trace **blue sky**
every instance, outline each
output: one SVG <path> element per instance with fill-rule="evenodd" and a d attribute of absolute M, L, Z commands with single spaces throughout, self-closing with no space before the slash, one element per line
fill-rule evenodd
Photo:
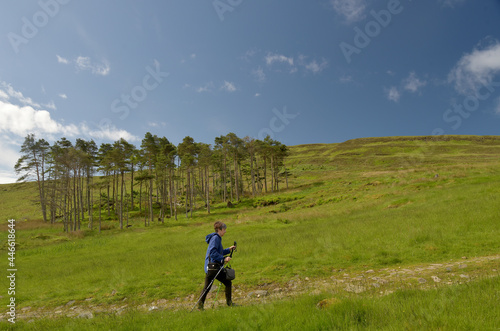
<path fill-rule="evenodd" d="M 213 143 L 215 137 L 233 132 L 242 137 L 264 138 L 267 134 L 288 145 L 315 143 L 334 143 L 362 137 L 445 134 L 500 135 L 500 1 L 496 0 L 385 0 L 381 1 L 365 0 L 172 0 L 168 1 L 94 0 L 3 1 L 0 19 L 0 184 L 15 181 L 13 169 L 25 136 L 30 132 L 52 143 L 60 137 L 93 139 L 98 143 L 114 141 L 122 137 L 138 146 L 147 131 L 164 136 L 177 145 L 187 135 L 200 142 Z"/>

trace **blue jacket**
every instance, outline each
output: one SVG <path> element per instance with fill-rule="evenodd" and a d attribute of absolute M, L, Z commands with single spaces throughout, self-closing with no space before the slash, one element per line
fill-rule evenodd
<path fill-rule="evenodd" d="M 212 233 L 206 236 L 206 241 L 208 245 L 205 261 L 204 270 L 206 274 L 208 271 L 208 263 L 219 263 L 223 266 L 224 255 L 230 254 L 230 248 L 224 249 L 221 242 L 222 238 L 216 233 Z"/>

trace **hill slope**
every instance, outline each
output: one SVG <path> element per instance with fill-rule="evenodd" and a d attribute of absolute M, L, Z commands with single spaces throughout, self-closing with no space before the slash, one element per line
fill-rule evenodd
<path fill-rule="evenodd" d="M 93 309 L 96 315 L 125 306 L 133 309 L 154 304 L 170 310 L 172 303 L 189 306 L 201 288 L 203 280 L 202 268 L 206 245 L 203 240 L 215 219 L 228 223 L 224 245 L 237 241 L 239 246 L 233 265 L 237 270 L 235 297 L 246 305 L 261 301 L 250 297 L 256 290 L 267 291 L 266 301 L 280 300 L 289 289 L 297 294 L 313 292 L 326 298 L 340 298 L 354 294 L 368 298 L 380 292 L 374 283 L 363 278 L 370 269 L 384 293 L 403 288 L 420 288 L 429 284 L 440 286 L 480 280 L 487 276 L 498 276 L 500 246 L 499 242 L 498 209 L 500 198 L 500 137 L 396 137 L 352 140 L 341 144 L 292 146 L 287 166 L 290 170 L 289 188 L 253 199 L 245 198 L 233 209 L 222 204 L 214 206 L 210 215 L 201 210 L 197 211 L 194 219 L 171 220 L 145 228 L 141 219 L 131 221 L 132 227 L 122 231 L 112 228 L 113 221 L 109 221 L 110 229 L 101 233 L 87 229 L 73 234 L 62 233 L 62 227 L 19 218 L 17 225 L 17 261 L 20 273 L 17 297 L 19 308 L 29 312 L 68 312 L 73 305 L 79 309 Z M 24 215 L 36 214 L 36 204 L 21 207 L 15 205 L 37 192 L 30 184 L 0 186 L 1 202 L 14 208 L 8 212 Z M 399 269 L 416 272 L 406 282 L 397 277 Z M 386 288 L 383 278 L 392 272 L 395 278 Z M 3 244 L 0 258 L 7 260 L 7 250 Z M 433 266 L 437 268 L 422 274 L 415 271 Z M 336 286 L 318 285 L 334 278 Z M 498 288 L 498 282 L 488 283 L 489 290 Z M 7 304 L 8 297 L 1 297 L 0 304 Z M 427 282 L 419 286 L 419 276 Z M 5 227 L 0 234 L 6 239 Z M 0 285 L 8 287 L 4 278 Z M 304 307 L 296 306 L 296 314 Z M 443 280 L 438 282 L 430 276 Z"/>

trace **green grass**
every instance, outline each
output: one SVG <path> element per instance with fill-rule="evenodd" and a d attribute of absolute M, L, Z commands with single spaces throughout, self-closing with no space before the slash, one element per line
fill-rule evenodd
<path fill-rule="evenodd" d="M 405 289 L 383 297 L 337 296 L 333 297 L 329 294 L 313 295 L 305 295 L 293 300 L 288 300 L 252 306 L 211 310 L 201 312 L 195 311 L 191 313 L 185 310 L 177 311 L 163 311 L 148 313 L 136 311 L 120 316 L 101 314 L 92 319 L 73 319 L 67 318 L 38 320 L 36 323 L 18 322 L 17 327 L 27 330 L 93 330 L 102 329 L 125 330 L 317 330 L 492 330 L 498 329 L 500 318 L 498 303 L 500 299 L 500 277 L 484 279 L 466 286 L 455 286 L 424 291 Z"/>
<path fill-rule="evenodd" d="M 235 284 L 243 291 L 255 289 L 264 284 L 283 286 L 293 279 L 308 277 L 314 279 L 326 278 L 339 269 L 354 272 L 363 270 L 412 266 L 424 263 L 437 263 L 469 257 L 496 255 L 500 252 L 499 202 L 500 198 L 500 140 L 496 138 L 454 137 L 431 141 L 417 137 L 361 139 L 340 144 L 295 146 L 290 157 L 290 188 L 255 198 L 246 197 L 232 209 L 216 203 L 209 216 L 203 209 L 195 211 L 193 219 L 187 219 L 180 212 L 178 222 L 167 218 L 164 224 L 155 223 L 145 228 L 143 218 L 131 219 L 132 228 L 119 230 L 115 217 L 105 218 L 106 231 L 89 230 L 85 221 L 80 232 L 63 234 L 61 224 L 51 225 L 42 223 L 36 203 L 36 188 L 33 183 L 0 185 L 0 217 L 4 223 L 0 236 L 0 261 L 7 261 L 5 220 L 16 217 L 16 265 L 18 269 L 16 298 L 19 310 L 25 307 L 54 309 L 74 300 L 79 304 L 110 305 L 125 302 L 131 307 L 162 299 L 185 298 L 200 291 L 203 283 L 203 263 L 206 247 L 204 236 L 211 232 L 213 221 L 220 220 L 228 224 L 228 231 L 222 242 L 226 246 L 239 242 L 233 265 L 239 274 Z M 185 310 L 150 313 L 133 312 L 122 316 L 99 315 L 94 320 L 43 320 L 30 324 L 19 321 L 23 328 L 42 329 L 86 328 L 141 329 L 147 325 L 160 329 L 160 325 L 171 325 L 173 329 L 199 328 L 204 323 L 212 329 L 234 329 L 236 321 L 255 321 L 259 324 L 247 329 L 277 329 L 286 326 L 309 329 L 469 329 L 492 329 L 491 318 L 500 319 L 488 309 L 498 296 L 498 278 L 433 291 L 405 290 L 383 298 L 366 294 L 354 297 L 341 293 L 327 293 L 317 296 L 304 295 L 294 300 L 228 310 L 188 314 Z M 324 299 L 341 300 L 327 309 L 318 309 L 315 304 Z M 467 309 L 470 305 L 482 328 L 470 324 L 475 320 Z M 0 305 L 6 306 L 9 298 L 4 294 L 0 299 Z M 0 288 L 7 288 L 7 278 L 0 278 Z M 217 316 L 220 311 L 232 318 L 220 320 Z M 446 310 L 437 310 L 438 305 L 445 306 Z M 454 323 L 452 317 L 461 314 Z"/>

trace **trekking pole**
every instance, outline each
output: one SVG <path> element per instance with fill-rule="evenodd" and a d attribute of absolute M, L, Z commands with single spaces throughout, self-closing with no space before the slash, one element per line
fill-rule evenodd
<path fill-rule="evenodd" d="M 212 280 L 209 285 L 203 292 L 195 304 L 192 308 L 190 312 L 192 312 L 201 299 L 205 294 L 211 287 L 213 283 L 216 279 L 219 274 L 224 268 L 224 262 L 214 278 Z M 236 246 L 237 244 L 235 240 L 234 242 L 234 246 L 235 246 L 234 250 L 231 251 L 230 256 L 232 259 L 232 255 L 235 250 L 236 250 Z"/>
<path fill-rule="evenodd" d="M 211 287 L 213 283 L 216 279 L 219 274 L 224 268 L 224 263 L 219 270 L 216 275 L 212 280 L 209 285 L 203 292 L 195 304 L 192 308 L 190 312 L 192 312 L 201 299 L 207 292 Z"/>
<path fill-rule="evenodd" d="M 234 243 L 235 248 L 231 251 L 230 256 L 232 259 L 232 255 L 234 251 L 236 251 L 237 242 L 235 240 Z"/>
<path fill-rule="evenodd" d="M 213 308 L 214 308 L 217 301 L 217 299 L 221 286 L 222 283 L 219 282 L 218 288 L 216 294 L 212 307 Z"/>

